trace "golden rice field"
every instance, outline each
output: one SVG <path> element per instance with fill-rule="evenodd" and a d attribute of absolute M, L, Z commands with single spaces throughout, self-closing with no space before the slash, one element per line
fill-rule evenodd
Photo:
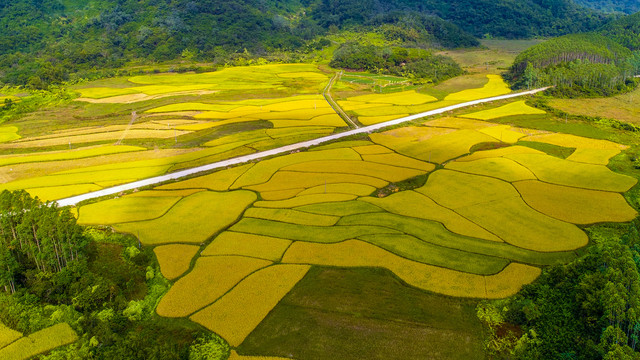
<path fill-rule="evenodd" d="M 173 284 L 155 308 L 159 316 L 188 319 L 222 336 L 232 347 L 238 347 L 313 266 L 383 268 L 393 273 L 403 284 L 447 296 L 488 299 L 509 297 L 540 276 L 542 266 L 565 263 L 575 257 L 574 251 L 588 244 L 588 237 L 579 225 L 629 221 L 638 215 L 623 196 L 638 180 L 607 168 L 610 159 L 628 148 L 610 141 L 516 127 L 487 121 L 512 116 L 545 115 L 520 100 L 496 108 L 415 122 L 407 126 L 253 162 L 80 206 L 75 210 L 80 224 L 103 225 L 137 236 L 143 245 L 153 247 L 162 275 Z M 39 149 L 38 153 L 0 156 L 0 177 L 14 168 L 21 173 L 0 184 L 0 189 L 25 189 L 47 201 L 330 134 L 348 127 L 320 95 L 331 75 L 310 64 L 278 65 L 226 69 L 212 73 L 143 75 L 121 80 L 120 86 L 79 88 L 79 104 L 97 109 L 137 109 L 140 119 L 128 126 L 129 114 L 114 124 L 90 124 L 19 138 L 19 127 L 0 130 L 0 150 Z M 439 107 L 510 92 L 499 76 L 489 75 L 473 87 L 438 98 L 414 90 L 385 94 L 351 94 L 337 102 L 364 126 Z M 555 145 L 576 149 L 565 160 L 537 149 Z M 0 327 L 0 359 L 9 347 L 1 347 L 23 336 Z M 245 359 L 233 351 L 231 358 Z"/>
<path fill-rule="evenodd" d="M 78 338 L 77 334 L 71 328 L 67 323 L 61 323 L 33 333 L 29 335 L 20 337 L 4 347 L 0 347 L 0 358 L 4 360 L 25 360 L 54 349 L 75 342 Z"/>

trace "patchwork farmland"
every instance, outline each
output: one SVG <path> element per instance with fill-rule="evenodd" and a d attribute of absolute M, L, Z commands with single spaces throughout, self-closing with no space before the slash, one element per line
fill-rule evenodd
<path fill-rule="evenodd" d="M 336 307 L 316 313 L 327 304 L 308 299 L 326 296 L 315 287 L 333 277 L 365 282 L 375 280 L 418 303 L 439 303 L 463 324 L 476 324 L 468 318 L 471 301 L 509 298 L 539 277 L 544 267 L 572 262 L 590 241 L 585 228 L 594 224 L 631 222 L 638 214 L 627 199 L 637 177 L 607 167 L 631 148 L 621 140 L 590 137 L 577 131 L 553 131 L 537 125 L 554 117 L 526 100 L 506 100 L 412 121 L 407 124 L 245 164 L 79 204 L 75 210 L 79 224 L 112 229 L 138 238 L 141 247 L 152 248 L 162 276 L 172 284 L 154 309 L 159 317 L 184 320 L 220 335 L 233 349 L 230 359 L 242 359 L 244 354 L 287 358 L 300 344 L 300 334 L 289 334 L 290 345 L 272 346 L 275 329 L 286 325 L 288 308 L 301 325 L 313 314 L 329 321 L 347 321 Z M 313 65 L 296 64 L 229 68 L 214 73 L 149 75 L 82 85 L 73 104 L 36 114 L 0 131 L 0 189 L 25 190 L 43 200 L 55 200 L 337 133 L 348 129 L 348 124 L 321 95 L 332 75 Z M 507 94 L 510 90 L 498 75 L 488 74 L 480 86 L 444 94 L 398 87 L 390 93 L 364 93 L 357 75 L 345 75 L 334 95 L 338 105 L 360 127 L 469 101 Z M 440 340 L 444 353 L 454 350 L 453 340 L 468 337 L 463 325 L 445 334 L 438 329 L 433 313 L 420 321 Z M 14 352 L 23 335 L 0 327 L 0 355 L 23 360 Z M 76 334 L 66 327 L 54 344 L 31 343 L 34 355 L 74 341 Z M 395 331 L 389 319 L 403 314 L 366 319 L 387 336 Z M 472 358 L 480 343 L 477 336 L 460 348 L 459 358 Z M 434 348 L 405 348 L 407 358 L 434 355 Z M 39 116 L 56 116 L 51 129 L 39 127 Z M 424 334 L 418 331 L 398 342 L 407 343 Z"/>

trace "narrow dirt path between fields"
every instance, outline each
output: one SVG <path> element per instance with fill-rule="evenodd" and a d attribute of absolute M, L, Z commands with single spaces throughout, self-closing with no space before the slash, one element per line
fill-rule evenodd
<path fill-rule="evenodd" d="M 339 78 L 342 74 L 342 72 L 337 72 L 330 80 L 328 84 L 323 91 L 323 95 L 325 99 L 334 110 L 351 128 L 355 129 L 359 128 L 359 127 L 334 100 L 330 92 L 333 85 Z"/>
<path fill-rule="evenodd" d="M 484 103 L 530 95 L 546 90 L 548 88 L 541 88 L 532 90 L 476 100 L 449 106 L 377 124 L 359 128 L 311 140 L 256 153 L 216 162 L 209 164 L 168 174 L 137 181 L 85 194 L 62 199 L 57 201 L 59 206 L 64 206 L 75 205 L 83 201 L 120 193 L 121 192 L 147 186 L 154 185 L 168 181 L 182 178 L 191 175 L 257 160 L 267 157 L 286 153 L 321 144 L 327 142 L 358 134 L 368 133 L 388 127 L 398 125 L 402 123 L 462 108 Z"/>

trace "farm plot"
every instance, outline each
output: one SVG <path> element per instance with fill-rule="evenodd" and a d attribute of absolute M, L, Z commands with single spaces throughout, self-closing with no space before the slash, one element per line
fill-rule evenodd
<path fill-rule="evenodd" d="M 482 120 L 490 120 L 498 118 L 503 117 L 518 115 L 542 115 L 547 113 L 542 110 L 535 108 L 529 106 L 525 104 L 525 101 L 517 101 L 500 107 L 486 110 L 463 115 L 460 117 Z"/>
<path fill-rule="evenodd" d="M 235 221 L 250 204 L 255 201 L 256 197 L 254 193 L 246 191 L 238 191 L 219 193 L 206 191 L 193 194 L 181 200 L 162 216 L 153 220 L 118 224 L 114 227 L 120 231 L 137 235 L 143 244 L 185 243 L 200 244 L 216 233 Z M 198 209 L 195 213 L 192 209 Z"/>
<path fill-rule="evenodd" d="M 468 101 L 507 94 L 511 92 L 508 86 L 499 75 L 487 75 L 488 81 L 482 88 L 463 90 L 449 95 L 445 97 L 445 100 L 454 101 Z"/>
<path fill-rule="evenodd" d="M 4 347 L 0 347 L 0 358 L 8 360 L 25 360 L 40 354 L 45 353 L 56 348 L 73 343 L 79 338 L 67 323 L 60 323 L 17 339 Z"/>
<path fill-rule="evenodd" d="M 115 229 L 138 235 L 143 243 L 154 247 L 164 276 L 175 282 L 156 310 L 160 316 L 187 318 L 223 336 L 232 345 L 239 346 L 312 266 L 388 269 L 409 286 L 449 296 L 494 299 L 512 295 L 539 276 L 541 266 L 565 263 L 576 256 L 574 251 L 586 245 L 589 237 L 576 225 L 605 221 L 626 222 L 637 215 L 620 194 L 635 184 L 636 179 L 615 173 L 604 166 L 557 158 L 517 143 L 520 138 L 542 139 L 549 142 L 562 141 L 543 133 L 462 118 L 447 118 L 370 135 L 370 140 L 345 141 L 302 152 L 288 154 L 224 170 L 79 208 L 80 220 L 103 216 L 109 221 L 108 211 L 127 201 L 141 218 L 135 219 L 124 209 L 111 222 Z M 293 130 L 273 128 L 238 134 L 210 141 L 211 149 L 231 148 L 289 134 Z M 566 137 L 580 149 L 598 151 L 622 151 L 618 144 Z M 498 133 L 507 131 L 514 138 L 500 140 Z M 486 144 L 500 143 L 498 149 L 484 150 Z M 118 169 L 106 165 L 97 170 Z M 158 167 L 161 163 L 144 162 Z"/>

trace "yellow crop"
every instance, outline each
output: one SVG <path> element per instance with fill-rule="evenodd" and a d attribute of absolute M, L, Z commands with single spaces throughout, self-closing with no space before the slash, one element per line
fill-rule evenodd
<path fill-rule="evenodd" d="M 406 91 L 397 93 L 385 94 L 371 94 L 352 97 L 347 99 L 351 101 L 389 104 L 396 105 L 408 105 L 423 104 L 429 102 L 438 101 L 435 97 L 425 94 L 416 93 L 415 89 L 414 90 Z"/>
<path fill-rule="evenodd" d="M 179 189 L 194 189 L 199 188 L 204 189 L 208 189 L 216 191 L 223 191 L 228 190 L 229 186 L 235 182 L 237 178 L 246 172 L 254 164 L 246 164 L 228 169 L 220 170 L 212 174 L 201 176 L 194 178 L 165 185 L 155 188 L 160 190 Z"/>
<path fill-rule="evenodd" d="M 17 127 L 13 126 L 2 126 L 4 127 L 0 127 L 0 143 L 12 141 L 17 140 L 21 138 L 21 136 L 17 134 L 18 130 L 19 130 Z"/>
<path fill-rule="evenodd" d="M 177 112 L 180 111 L 223 111 L 225 112 L 233 109 L 239 106 L 236 105 L 226 104 L 215 104 L 193 103 L 178 103 L 176 104 L 172 104 L 148 110 L 145 112 L 152 113 Z"/>
<path fill-rule="evenodd" d="M 260 208 L 252 208 L 246 210 L 243 216 L 246 217 L 258 218 L 268 220 L 304 225 L 327 226 L 332 226 L 336 224 L 340 217 L 325 215 L 320 215 L 307 213 L 289 209 L 282 209 Z"/>
<path fill-rule="evenodd" d="M 179 244 L 172 244 L 168 245 L 164 245 L 153 248 L 155 253 L 162 273 L 165 278 L 172 280 L 184 274 L 189 268 L 192 259 L 197 253 L 200 248 L 200 246 Z"/>
<path fill-rule="evenodd" d="M 520 139 L 526 136 L 523 132 L 513 131 L 511 127 L 507 125 L 500 125 L 498 126 L 487 127 L 479 130 L 478 131 L 493 137 L 497 140 L 507 143 L 516 143 Z"/>
<path fill-rule="evenodd" d="M 29 188 L 25 190 L 33 197 L 37 197 L 43 201 L 58 200 L 60 199 L 103 189 L 99 186 L 94 184 L 75 184 L 73 185 L 69 185 L 34 188 Z"/>
<path fill-rule="evenodd" d="M 500 298 L 512 295 L 518 292 L 523 285 L 530 283 L 541 273 L 539 268 L 517 264 L 510 264 L 501 272 L 495 275 L 486 276 L 465 273 L 424 264 L 405 259 L 370 244 L 354 240 L 350 240 L 341 243 L 333 244 L 320 244 L 301 242 L 294 243 L 285 254 L 283 259 L 283 263 L 300 263 L 327 266 L 350 267 L 381 267 L 389 269 L 406 282 L 418 288 L 450 296 L 478 298 Z M 494 288 L 501 291 L 491 292 L 485 290 L 485 280 L 493 279 Z M 522 276 L 516 278 L 512 273 L 517 273 Z"/>
<path fill-rule="evenodd" d="M 566 159 L 572 161 L 586 163 L 601 165 L 607 165 L 610 159 L 615 156 L 621 152 L 621 150 L 611 149 L 598 149 L 582 148 L 578 148 Z"/>
<path fill-rule="evenodd" d="M 473 154 L 456 159 L 456 162 L 461 162 L 474 161 L 480 159 L 484 159 L 501 157 L 513 154 L 534 154 L 545 155 L 545 153 L 541 151 L 533 149 L 529 147 L 515 145 L 517 146 L 512 146 L 489 150 L 478 151 L 473 153 Z"/>
<path fill-rule="evenodd" d="M 296 153 L 262 161 L 258 163 L 241 176 L 234 184 L 231 188 L 238 188 L 250 185 L 254 185 L 263 183 L 267 181 L 281 168 L 289 165 L 316 160 L 359 160 L 360 157 L 358 153 L 350 149 L 330 149 L 330 150 Z"/>
<path fill-rule="evenodd" d="M 130 233 L 139 237 L 140 241 L 144 244 L 187 243 L 201 244 L 210 237 L 238 219 L 244 210 L 257 198 L 253 192 L 245 191 L 239 191 L 216 193 L 207 191 L 196 193 L 181 200 L 175 205 L 162 217 L 152 220 L 120 224 L 114 226 L 117 230 Z"/>
<path fill-rule="evenodd" d="M 415 169 L 427 172 L 431 171 L 435 169 L 435 165 L 395 153 L 390 153 L 388 154 L 384 154 L 362 155 L 363 160 L 367 162 L 371 162 L 385 164 L 391 164 L 397 167 L 403 167 L 408 168 Z"/>
<path fill-rule="evenodd" d="M 637 212 L 631 208 L 622 195 L 616 193 L 590 190 L 554 185 L 537 181 L 524 181 L 513 183 L 528 205 L 540 212 L 560 220 L 576 224 L 589 224 L 603 222 L 627 222 L 632 220 L 637 216 Z"/>
<path fill-rule="evenodd" d="M 254 205 L 258 207 L 273 208 L 291 208 L 299 206 L 327 202 L 339 202 L 352 200 L 358 197 L 356 195 L 342 194 L 313 194 L 309 195 L 291 198 L 291 199 L 275 201 L 257 201 Z"/>
<path fill-rule="evenodd" d="M 402 154 L 420 159 L 425 161 L 441 163 L 447 160 L 461 156 L 469 152 L 471 147 L 477 144 L 485 142 L 495 142 L 494 138 L 474 130 L 468 130 L 466 129 L 444 134 L 442 129 L 424 127 L 432 131 L 425 131 L 430 137 L 429 141 L 423 142 L 414 135 L 396 138 L 388 132 L 379 134 L 371 134 L 370 138 L 375 142 L 391 148 Z M 439 130 L 442 135 L 437 136 Z"/>
<path fill-rule="evenodd" d="M 397 116 L 413 112 L 410 108 L 406 106 L 390 105 L 385 105 L 381 104 L 381 106 L 373 107 L 361 108 L 354 111 L 359 117 L 362 116 L 368 117 L 369 116 Z"/>
<path fill-rule="evenodd" d="M 290 358 L 273 357 L 269 356 L 247 356 L 239 355 L 235 350 L 231 350 L 231 353 L 228 359 L 229 360 L 290 360 Z"/>
<path fill-rule="evenodd" d="M 202 256 L 225 255 L 236 255 L 275 261 L 279 261 L 286 250 L 293 243 L 289 240 L 259 235 L 226 231 L 215 238 L 213 242 L 203 250 Z"/>
<path fill-rule="evenodd" d="M 369 108 L 378 107 L 382 106 L 380 104 L 363 102 L 359 101 L 343 100 L 345 101 L 339 101 L 337 102 L 340 107 L 344 110 L 346 111 L 350 111 Z"/>
<path fill-rule="evenodd" d="M 393 151 L 385 147 L 378 145 L 377 145 L 372 144 L 372 145 L 354 146 L 351 148 L 359 153 L 359 154 L 364 155 L 385 154 L 393 153 Z"/>
<path fill-rule="evenodd" d="M 67 323 L 61 323 L 36 332 L 24 337 L 20 338 L 4 348 L 0 349 L 0 358 L 4 360 L 25 360 L 37 355 L 74 342 L 79 338 Z"/>
<path fill-rule="evenodd" d="M 10 328 L 6 326 L 0 322 L 0 349 L 13 342 L 21 337 L 22 337 L 22 333 L 21 333 Z"/>
<path fill-rule="evenodd" d="M 181 199 L 181 197 L 132 197 L 126 196 L 90 204 L 83 206 L 79 209 L 79 218 L 78 222 L 81 224 L 114 224 L 128 222 L 133 222 L 158 218 L 163 215 Z"/>
<path fill-rule="evenodd" d="M 546 114 L 546 112 L 542 110 L 528 106 L 523 99 L 522 101 L 517 101 L 497 108 L 485 110 L 464 115 L 460 115 L 462 117 L 483 120 L 489 120 L 498 118 L 503 117 L 517 115 L 533 115 Z"/>
<path fill-rule="evenodd" d="M 473 174 L 481 175 L 498 178 L 510 182 L 524 180 L 529 180 L 536 179 L 535 175 L 528 169 L 514 161 L 507 158 L 498 157 L 494 158 L 486 158 L 469 161 L 455 161 L 449 162 L 446 166 L 447 169 Z"/>
<path fill-rule="evenodd" d="M 244 278 L 259 269 L 273 263 L 269 261 L 241 256 L 216 256 L 212 257 L 200 257 L 197 261 L 193 270 L 177 281 L 164 296 L 160 301 L 156 310 L 159 315 L 167 317 L 185 317 L 212 303 L 226 293 Z"/>
<path fill-rule="evenodd" d="M 451 94 L 445 97 L 445 101 L 468 101 L 502 95 L 510 93 L 511 91 L 508 86 L 499 75 L 487 75 L 489 82 L 481 88 L 465 90 Z"/>
<path fill-rule="evenodd" d="M 269 120 L 276 128 L 290 127 L 303 126 L 320 126 L 343 127 L 347 125 L 340 116 L 336 114 L 328 114 L 314 117 L 308 120 Z"/>
<path fill-rule="evenodd" d="M 39 162 L 56 161 L 80 159 L 99 156 L 129 152 L 142 151 L 147 149 L 141 147 L 121 145 L 117 146 L 111 145 L 106 146 L 101 146 L 61 152 L 42 153 L 31 155 L 4 156 L 0 157 L 0 166 L 3 166 L 17 164 Z"/>
<path fill-rule="evenodd" d="M 427 121 L 423 123 L 423 125 L 431 127 L 453 128 L 456 129 L 470 129 L 475 130 L 484 128 L 489 127 L 496 126 L 495 124 L 483 121 L 474 120 L 470 119 L 466 119 L 458 117 L 443 117 Z"/>
<path fill-rule="evenodd" d="M 280 301 L 306 274 L 311 267 L 308 265 L 273 265 L 252 274 L 241 282 L 227 294 L 207 308 L 190 317 L 190 319 L 204 326 L 210 330 L 220 335 L 232 346 L 239 346 L 245 339 Z"/>
<path fill-rule="evenodd" d="M 375 116 L 360 116 L 358 117 L 358 121 L 362 124 L 366 126 L 381 123 L 387 121 L 396 119 L 404 117 L 410 115 L 408 114 L 397 114 L 397 115 Z"/>
<path fill-rule="evenodd" d="M 449 231 L 466 236 L 479 238 L 492 241 L 501 242 L 503 241 L 476 224 L 466 219 L 455 212 L 439 205 L 429 198 L 419 193 L 412 191 L 403 191 L 381 199 L 370 197 L 359 199 L 377 206 L 389 212 L 405 216 L 437 221 L 443 224 Z"/>
<path fill-rule="evenodd" d="M 604 150 L 623 150 L 628 148 L 628 146 L 606 140 L 587 138 L 569 134 L 555 133 L 548 133 L 546 134 L 533 135 L 522 139 L 524 141 L 533 141 L 542 142 L 559 146 L 573 148 L 599 149 Z"/>
<path fill-rule="evenodd" d="M 135 139 L 156 138 L 160 139 L 167 138 L 172 138 L 175 136 L 179 136 L 189 133 L 185 131 L 175 130 L 154 130 L 132 129 L 128 131 L 102 132 L 93 134 L 83 135 L 63 136 L 38 140 L 32 140 L 26 138 L 18 142 L 12 143 L 4 146 L 8 148 L 19 148 L 42 147 L 57 146 L 61 145 L 99 142 L 118 140 L 124 136 L 125 139 Z"/>
<path fill-rule="evenodd" d="M 415 190 L 433 199 L 439 205 L 455 210 L 473 205 L 480 205 L 505 199 L 518 198 L 520 197 L 517 191 L 509 183 L 493 178 L 448 170 L 438 170 L 430 175 L 426 185 Z"/>
<path fill-rule="evenodd" d="M 297 194 L 297 196 L 301 196 L 313 194 L 329 193 L 348 194 L 356 195 L 361 196 L 367 196 L 373 193 L 376 189 L 375 187 L 368 185 L 363 184 L 347 183 L 337 183 L 333 184 L 320 185 L 304 190 Z"/>
<path fill-rule="evenodd" d="M 289 199 L 294 197 L 301 192 L 305 190 L 304 188 L 293 188 L 295 189 L 274 190 L 270 191 L 266 191 L 260 192 L 261 198 L 264 200 L 282 200 Z"/>
<path fill-rule="evenodd" d="M 624 192 L 628 190 L 637 183 L 637 179 L 629 176 L 616 173 L 602 165 L 586 164 L 560 159 L 549 155 L 529 154 L 514 154 L 505 156 L 515 161 L 526 167 L 534 173 L 538 179 L 550 183 L 596 190 L 601 190 L 619 192 Z"/>
<path fill-rule="evenodd" d="M 414 169 L 393 166 L 384 164 L 361 161 L 339 160 L 318 160 L 290 165 L 282 168 L 283 171 L 311 172 L 316 173 L 336 173 L 362 175 L 382 179 L 391 182 L 396 182 L 420 175 L 424 174 L 424 172 Z"/>
<path fill-rule="evenodd" d="M 568 251 L 584 247 L 588 242 L 588 237 L 584 232 L 574 225 L 546 216 L 526 205 L 520 197 L 516 197 L 464 207 L 456 210 L 459 214 L 481 226 L 499 237 L 506 242 L 515 246 L 536 251 L 545 252 Z"/>

